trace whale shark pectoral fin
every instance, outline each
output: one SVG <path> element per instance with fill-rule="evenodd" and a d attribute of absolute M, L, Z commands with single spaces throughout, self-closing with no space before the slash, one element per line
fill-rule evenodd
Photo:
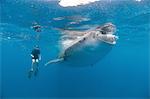
<path fill-rule="evenodd" d="M 49 65 L 50 64 L 60 62 L 64 60 L 64 58 L 59 58 L 57 59 L 51 60 L 46 63 L 45 66 Z"/>
<path fill-rule="evenodd" d="M 57 63 L 65 60 L 66 54 L 65 55 L 66 51 L 64 50 L 58 57 L 57 59 L 52 60 L 48 61 L 45 65 L 46 66 L 53 63 Z"/>
<path fill-rule="evenodd" d="M 60 59 L 65 57 L 65 52 L 61 53 L 58 57 Z"/>

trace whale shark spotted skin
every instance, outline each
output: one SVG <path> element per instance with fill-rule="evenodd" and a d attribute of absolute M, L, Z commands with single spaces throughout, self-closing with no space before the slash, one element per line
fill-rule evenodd
<path fill-rule="evenodd" d="M 84 31 L 78 31 L 64 30 L 60 30 L 66 35 L 62 36 L 61 40 L 61 44 L 63 49 L 58 58 L 53 60 L 51 60 L 44 65 L 47 65 L 53 63 L 59 62 L 65 60 L 65 58 L 69 56 L 68 54 L 72 52 L 72 50 L 73 50 L 79 47 L 79 46 L 94 45 L 94 43 L 101 42 L 105 42 L 105 43 L 113 45 L 116 44 L 116 41 L 118 38 L 119 37 L 113 34 L 116 32 L 116 26 L 111 23 L 106 23 L 106 24 L 96 27 L 96 28 Z"/>

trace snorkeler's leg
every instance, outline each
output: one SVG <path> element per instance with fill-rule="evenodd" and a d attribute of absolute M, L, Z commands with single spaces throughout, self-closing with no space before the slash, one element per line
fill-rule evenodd
<path fill-rule="evenodd" d="M 30 71 L 34 71 L 34 65 L 36 62 L 36 60 L 34 59 L 32 59 L 32 63 Z"/>
<path fill-rule="evenodd" d="M 37 76 L 39 69 L 39 61 L 40 60 L 36 59 L 36 65 L 34 71 L 34 76 Z"/>
<path fill-rule="evenodd" d="M 37 69 L 39 66 L 39 59 L 37 59 L 35 60 L 36 66 Z"/>
<path fill-rule="evenodd" d="M 32 59 L 32 63 L 31 68 L 28 73 L 28 78 L 31 78 L 32 75 L 34 70 L 34 65 L 35 61 L 36 60 Z"/>

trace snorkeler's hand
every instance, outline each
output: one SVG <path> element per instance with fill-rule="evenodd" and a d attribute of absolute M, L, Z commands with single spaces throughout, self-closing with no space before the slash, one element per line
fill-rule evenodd
<path fill-rule="evenodd" d="M 31 57 L 34 58 L 34 57 L 31 53 Z"/>
<path fill-rule="evenodd" d="M 31 26 L 29 27 L 32 29 L 35 27 Z"/>
<path fill-rule="evenodd" d="M 39 56 L 39 60 L 41 60 L 41 56 Z"/>

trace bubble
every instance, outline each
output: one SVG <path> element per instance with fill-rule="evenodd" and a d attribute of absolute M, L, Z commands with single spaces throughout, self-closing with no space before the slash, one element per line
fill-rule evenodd
<path fill-rule="evenodd" d="M 11 37 L 7 37 L 7 39 L 11 39 Z"/>

